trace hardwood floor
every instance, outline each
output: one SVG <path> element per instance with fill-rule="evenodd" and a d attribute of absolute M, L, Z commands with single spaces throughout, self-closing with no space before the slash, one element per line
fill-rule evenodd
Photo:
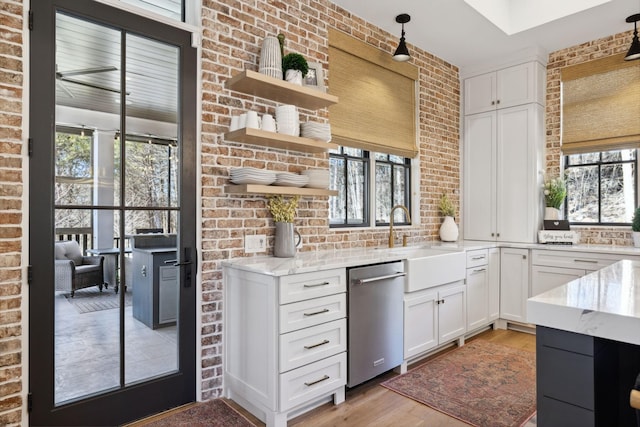
<path fill-rule="evenodd" d="M 467 426 L 469 425 L 435 410 L 427 406 L 389 390 L 378 384 L 398 374 L 390 372 L 347 391 L 346 396 L 346 401 L 338 406 L 328 403 L 296 418 L 289 421 L 287 426 L 327 426 L 345 427 L 364 426 L 411 426 L 450 427 Z M 467 340 L 481 339 L 520 349 L 526 351 L 535 352 L 535 335 L 509 330 L 489 330 Z M 257 426 L 265 425 L 234 402 L 228 402 L 235 408 L 249 419 Z M 408 368 L 412 368 L 429 359 L 425 359 Z M 451 351 L 456 347 L 451 347 L 442 351 Z"/>

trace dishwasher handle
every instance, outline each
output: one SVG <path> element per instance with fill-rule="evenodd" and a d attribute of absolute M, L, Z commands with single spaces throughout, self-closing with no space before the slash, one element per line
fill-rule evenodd
<path fill-rule="evenodd" d="M 353 280 L 354 284 L 359 285 L 370 283 L 378 281 L 407 276 L 405 272 L 398 272 L 392 274 L 362 279 L 355 279 Z"/>

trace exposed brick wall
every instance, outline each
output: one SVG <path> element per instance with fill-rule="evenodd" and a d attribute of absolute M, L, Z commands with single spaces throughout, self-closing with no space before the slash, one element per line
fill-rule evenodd
<path fill-rule="evenodd" d="M 328 168 L 328 154 L 308 154 L 226 142 L 222 138 L 229 125 L 231 115 L 252 109 L 262 113 L 274 113 L 275 102 L 224 90 L 224 81 L 243 69 L 257 70 L 261 45 L 264 36 L 282 33 L 286 36 L 285 52 L 299 52 L 309 60 L 323 64 L 327 75 L 328 51 L 327 28 L 333 27 L 391 54 L 397 45 L 399 35 L 387 33 L 325 0 L 288 0 L 284 1 L 238 0 L 203 0 L 203 25 L 204 30 L 203 55 L 202 193 L 203 237 L 202 399 L 220 396 L 222 379 L 222 277 L 220 263 L 222 259 L 243 256 L 243 238 L 245 234 L 268 234 L 271 248 L 274 231 L 273 222 L 266 208 L 266 199 L 260 196 L 230 196 L 224 194 L 223 187 L 228 181 L 229 167 L 246 166 L 296 172 L 308 168 Z M 419 124 L 420 180 L 414 184 L 419 191 L 420 225 L 401 230 L 414 243 L 437 239 L 441 218 L 437 211 L 437 200 L 443 191 L 447 191 L 458 208 L 460 167 L 459 125 L 460 84 L 457 68 L 428 53 L 410 46 L 413 64 L 419 67 Z M 302 198 L 297 212 L 296 227 L 303 236 L 303 251 L 384 245 L 388 238 L 388 229 L 332 230 L 328 224 L 328 197 Z M 301 110 L 301 119 L 330 120 L 327 110 L 315 111 Z"/>
<path fill-rule="evenodd" d="M 546 127 L 546 151 L 547 173 L 555 177 L 559 172 L 563 161 L 561 153 L 561 96 L 560 73 L 561 68 L 626 52 L 629 48 L 632 37 L 632 30 L 553 52 L 549 56 L 547 70 Z M 632 245 L 632 236 L 630 227 L 574 227 L 581 235 L 581 243 L 604 245 L 612 245 L 627 246 Z"/>
<path fill-rule="evenodd" d="M 22 421 L 23 401 L 23 370 L 22 343 L 26 338 L 22 330 L 22 258 L 23 184 L 24 180 L 22 168 L 22 144 L 23 48 L 23 8 L 21 0 L 3 0 L 0 4 L 0 425 L 20 425 Z"/>

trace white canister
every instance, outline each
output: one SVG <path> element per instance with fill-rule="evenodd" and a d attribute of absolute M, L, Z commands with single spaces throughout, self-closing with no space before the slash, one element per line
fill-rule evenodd
<path fill-rule="evenodd" d="M 244 113 L 239 116 L 239 121 L 238 123 L 239 129 L 244 128 L 246 127 L 247 115 L 248 114 Z"/>
<path fill-rule="evenodd" d="M 262 129 L 263 130 L 271 132 L 275 132 L 276 130 L 276 122 L 272 115 L 268 114 L 264 114 L 262 117 L 262 121 L 261 125 Z"/>
<path fill-rule="evenodd" d="M 235 115 L 231 117 L 230 130 L 230 131 L 234 131 L 240 128 L 239 124 L 240 122 L 240 117 L 239 115 Z"/>
<path fill-rule="evenodd" d="M 248 111 L 246 114 L 246 127 L 249 128 L 259 129 L 261 127 L 260 124 L 260 119 L 257 112 L 255 111 Z"/>

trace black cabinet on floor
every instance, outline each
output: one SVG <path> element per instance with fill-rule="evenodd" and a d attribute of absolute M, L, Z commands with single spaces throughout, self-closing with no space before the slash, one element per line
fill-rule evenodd
<path fill-rule="evenodd" d="M 133 284 L 133 295 L 132 308 L 134 317 L 153 329 L 164 326 L 175 325 L 178 305 L 178 274 L 179 268 L 173 265 L 176 261 L 176 247 L 167 248 L 157 247 L 151 248 L 133 248 L 132 252 Z"/>

